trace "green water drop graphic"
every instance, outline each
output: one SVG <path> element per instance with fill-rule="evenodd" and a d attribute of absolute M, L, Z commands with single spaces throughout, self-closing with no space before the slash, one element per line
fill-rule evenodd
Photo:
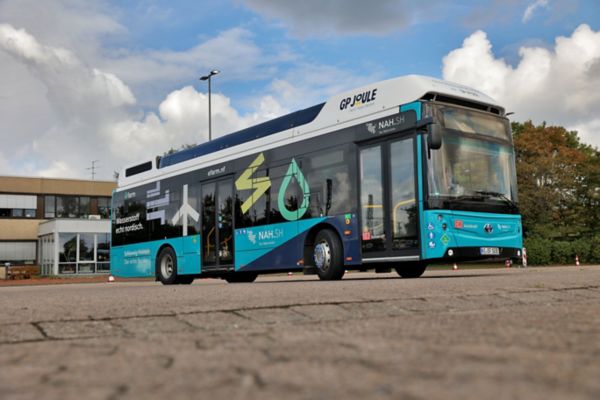
<path fill-rule="evenodd" d="M 310 191 L 309 185 L 294 158 L 292 160 L 280 187 L 278 195 L 278 206 L 281 214 L 287 221 L 294 221 L 300 219 L 306 212 L 308 208 Z M 303 197 L 302 202 L 298 210 L 291 211 L 287 208 L 285 200 L 285 193 L 293 178 L 295 178 L 303 193 Z"/>

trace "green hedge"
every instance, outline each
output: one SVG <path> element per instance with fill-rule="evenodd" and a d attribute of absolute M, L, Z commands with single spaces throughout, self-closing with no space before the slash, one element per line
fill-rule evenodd
<path fill-rule="evenodd" d="M 575 255 L 578 255 L 581 263 L 592 264 L 600 263 L 600 235 L 590 238 L 584 238 L 571 241 L 559 240 L 554 240 L 536 237 L 525 238 L 524 245 L 527 249 L 528 263 L 530 265 L 567 264 L 575 264 Z"/>

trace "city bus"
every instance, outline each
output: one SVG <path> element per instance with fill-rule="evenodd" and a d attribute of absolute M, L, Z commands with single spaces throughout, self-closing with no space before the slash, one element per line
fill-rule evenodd
<path fill-rule="evenodd" d="M 164 284 L 190 284 L 195 278 L 214 277 L 233 282 L 252 282 L 261 273 L 302 271 L 318 275 L 321 280 L 340 280 L 347 270 L 395 270 L 403 278 L 421 277 L 428 265 L 491 258 L 508 260 L 521 258 L 522 229 L 518 206 L 514 152 L 510 125 L 503 107 L 486 95 L 469 87 L 429 77 L 410 75 L 370 84 L 333 97 L 325 102 L 171 154 L 159 156 L 123 168 L 112 200 L 111 273 L 119 277 L 154 277 Z"/>

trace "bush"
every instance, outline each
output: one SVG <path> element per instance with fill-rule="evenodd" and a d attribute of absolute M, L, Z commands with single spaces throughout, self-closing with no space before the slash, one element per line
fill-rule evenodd
<path fill-rule="evenodd" d="M 596 235 L 596 236 L 592 238 L 590 246 L 589 261 L 591 263 L 600 263 L 600 235 Z"/>
<path fill-rule="evenodd" d="M 553 241 L 551 255 L 552 253 L 552 263 L 565 264 L 573 263 L 574 261 L 575 254 L 572 246 L 573 242 L 559 241 Z"/>
<path fill-rule="evenodd" d="M 578 239 L 572 243 L 572 253 L 579 256 L 580 262 L 585 263 L 593 263 L 591 252 L 592 248 L 591 245 L 591 241 L 588 239 Z"/>
<path fill-rule="evenodd" d="M 581 263 L 600 263 L 600 234 L 592 238 L 583 238 L 573 241 L 553 240 L 536 237 L 525 238 L 524 243 L 527 250 L 528 262 L 531 265 L 563 264 L 572 265 L 575 263 L 575 257 L 577 254 Z"/>
<path fill-rule="evenodd" d="M 529 265 L 549 265 L 552 261 L 552 243 L 550 240 L 536 237 L 533 237 L 524 239 L 524 244 L 527 251 L 527 257 Z"/>

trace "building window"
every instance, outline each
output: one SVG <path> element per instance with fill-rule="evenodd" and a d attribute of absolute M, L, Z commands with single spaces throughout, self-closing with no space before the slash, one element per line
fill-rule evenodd
<path fill-rule="evenodd" d="M 37 252 L 37 242 L 0 242 L 0 263 L 4 263 L 8 262 L 12 264 L 22 265 L 25 264 L 35 264 Z"/>
<path fill-rule="evenodd" d="M 13 209 L 5 208 L 0 208 L 0 217 L 9 218 L 36 218 L 36 210 L 34 209 L 12 208 Z"/>
<path fill-rule="evenodd" d="M 39 254 L 40 254 L 38 262 L 41 264 L 41 275 L 53 275 L 54 257 L 54 234 L 49 234 L 39 238 L 39 247 L 40 249 Z"/>
<path fill-rule="evenodd" d="M 45 201 L 44 199 L 45 205 L 44 218 L 54 218 L 56 217 L 56 213 L 55 206 L 56 200 L 55 196 L 45 196 Z"/>
<path fill-rule="evenodd" d="M 105 233 L 97 234 L 97 272 L 110 272 L 110 234 Z"/>
<path fill-rule="evenodd" d="M 101 217 L 102 218 L 106 219 L 110 218 L 110 202 L 111 198 L 107 197 L 99 197 L 97 198 L 98 206 L 98 213 Z"/>
<path fill-rule="evenodd" d="M 56 216 L 59 218 L 77 218 L 79 215 L 79 201 L 78 197 L 72 196 L 56 196 Z"/>
<path fill-rule="evenodd" d="M 81 217 L 82 218 L 86 218 L 89 216 L 90 212 L 90 198 L 88 197 L 79 197 L 79 207 L 77 216 Z"/>
<path fill-rule="evenodd" d="M 92 199 L 88 196 L 58 196 L 50 195 L 45 197 L 44 218 L 88 218 L 92 211 Z M 110 218 L 110 197 L 97 197 L 97 214 L 106 219 Z M 24 210 L 26 218 L 29 210 Z M 32 210 L 34 215 L 36 210 Z"/>
<path fill-rule="evenodd" d="M 59 233 L 59 274 L 76 274 L 77 248 L 77 234 L 73 233 Z"/>
<path fill-rule="evenodd" d="M 76 262 L 77 258 L 77 234 L 73 233 L 59 233 L 59 262 Z"/>
<path fill-rule="evenodd" d="M 26 213 L 29 210 L 34 210 L 34 214 L 33 217 L 35 217 L 35 211 L 37 208 L 37 196 L 29 195 L 0 194 L 0 217 L 9 218 L 19 218 L 28 217 Z"/>
<path fill-rule="evenodd" d="M 79 261 L 94 261 L 94 234 L 90 233 L 83 233 L 79 235 Z"/>

